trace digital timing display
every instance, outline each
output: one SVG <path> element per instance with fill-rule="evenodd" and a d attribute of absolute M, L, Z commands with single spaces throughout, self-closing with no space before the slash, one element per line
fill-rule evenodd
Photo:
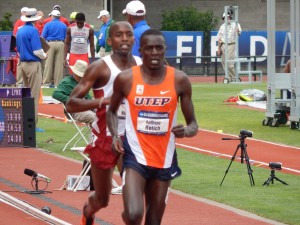
<path fill-rule="evenodd" d="M 22 96 L 27 94 L 28 90 L 21 88 L 0 88 L 0 147 L 7 146 L 23 146 L 23 136 L 24 138 L 23 131 L 24 133 L 23 126 L 23 117 L 22 100 Z M 30 95 L 30 89 L 29 92 Z"/>

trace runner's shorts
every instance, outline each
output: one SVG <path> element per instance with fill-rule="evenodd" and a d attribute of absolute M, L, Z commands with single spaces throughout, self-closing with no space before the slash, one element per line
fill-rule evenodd
<path fill-rule="evenodd" d="M 171 180 L 181 175 L 181 170 L 178 165 L 177 156 L 176 150 L 175 150 L 171 167 L 169 168 L 157 168 L 143 165 L 137 162 L 136 158 L 133 153 L 128 143 L 126 136 L 125 135 L 124 142 L 124 147 L 125 153 L 123 157 L 123 170 L 127 168 L 130 168 L 135 170 L 136 171 L 147 180 L 153 179 L 164 180 Z"/>
<path fill-rule="evenodd" d="M 119 156 L 116 155 L 112 150 L 112 138 L 110 137 L 97 137 L 93 132 L 92 134 L 92 143 L 86 146 L 85 150 L 84 152 L 88 154 L 91 160 L 91 161 L 97 168 L 102 169 L 107 169 L 115 167 L 117 163 Z"/>

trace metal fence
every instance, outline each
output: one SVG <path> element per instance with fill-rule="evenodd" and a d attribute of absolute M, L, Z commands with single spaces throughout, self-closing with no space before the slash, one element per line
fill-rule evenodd
<path fill-rule="evenodd" d="M 193 82 L 199 83 L 206 82 L 214 82 L 216 83 L 223 82 L 225 76 L 225 72 L 222 66 L 220 57 L 214 57 L 204 56 L 200 57 L 186 56 L 180 57 L 166 57 L 166 62 L 167 64 L 183 71 L 192 78 L 193 78 Z M 246 59 L 251 60 L 251 70 L 254 71 L 261 70 L 263 75 L 263 80 L 267 79 L 267 56 L 241 56 L 240 59 Z M 276 71 L 282 72 L 283 68 L 287 61 L 291 57 L 287 56 L 279 55 L 276 58 Z M 240 70 L 243 71 L 248 70 L 248 64 L 241 61 L 240 66 Z M 239 76 L 242 81 L 248 79 L 248 74 L 240 74 Z M 257 80 L 257 74 L 253 74 L 252 80 L 255 81 Z"/>

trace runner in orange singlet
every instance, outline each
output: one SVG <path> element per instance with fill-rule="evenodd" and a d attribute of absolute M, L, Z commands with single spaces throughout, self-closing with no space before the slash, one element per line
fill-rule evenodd
<path fill-rule="evenodd" d="M 124 210 L 122 216 L 126 225 L 141 224 L 145 210 L 146 208 L 145 224 L 155 225 L 160 224 L 165 210 L 167 195 L 171 180 L 180 175 L 181 171 L 178 165 L 177 161 L 175 145 L 175 138 L 191 137 L 197 134 L 198 128 L 194 113 L 194 108 L 191 98 L 192 92 L 191 85 L 187 76 L 184 72 L 164 65 L 164 56 L 166 49 L 165 39 L 160 31 L 154 29 L 150 29 L 142 33 L 140 51 L 142 56 L 143 64 L 121 72 L 114 82 L 114 88 L 109 109 L 107 113 L 107 124 L 113 138 L 113 150 L 118 153 L 123 154 L 123 181 L 125 181 L 123 188 L 123 192 Z M 125 99 L 125 106 L 126 122 L 124 143 L 118 135 L 117 129 L 118 125 L 117 114 L 118 108 L 124 97 Z M 179 103 L 187 125 L 177 124 L 177 111 Z"/>

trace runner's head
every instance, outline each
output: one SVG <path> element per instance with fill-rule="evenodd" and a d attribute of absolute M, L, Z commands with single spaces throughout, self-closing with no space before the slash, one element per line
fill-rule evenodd
<path fill-rule="evenodd" d="M 142 56 L 143 60 L 143 64 L 147 67 L 155 69 L 156 68 L 161 67 L 164 63 L 164 57 L 166 49 L 166 45 L 164 37 L 161 31 L 154 29 L 149 29 L 142 34 L 140 41 L 140 53 Z"/>
<path fill-rule="evenodd" d="M 112 48 L 114 53 L 115 52 L 128 55 L 127 54 L 131 51 L 134 41 L 133 29 L 131 25 L 127 22 L 125 21 L 120 21 L 112 24 L 109 31 L 109 36 L 107 42 Z"/>

